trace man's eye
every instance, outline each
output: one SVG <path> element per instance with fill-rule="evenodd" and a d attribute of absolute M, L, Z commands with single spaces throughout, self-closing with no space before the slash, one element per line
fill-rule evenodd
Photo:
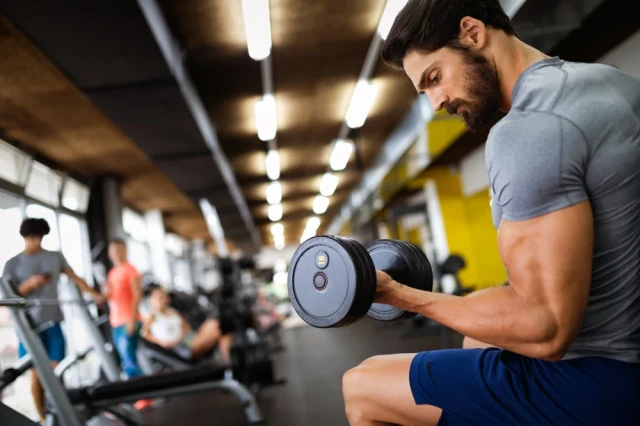
<path fill-rule="evenodd" d="M 431 79 L 432 84 L 438 83 L 440 79 L 440 75 L 439 73 L 435 73 Z"/>

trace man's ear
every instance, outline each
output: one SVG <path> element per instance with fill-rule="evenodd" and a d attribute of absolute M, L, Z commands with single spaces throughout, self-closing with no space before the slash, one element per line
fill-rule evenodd
<path fill-rule="evenodd" d="M 479 50 L 483 49 L 486 45 L 487 41 L 487 29 L 484 23 L 477 19 L 467 16 L 460 20 L 460 28 L 459 41 L 466 46 L 475 48 Z"/>

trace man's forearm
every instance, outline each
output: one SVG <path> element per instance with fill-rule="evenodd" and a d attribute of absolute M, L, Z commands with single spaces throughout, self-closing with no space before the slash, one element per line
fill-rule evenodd
<path fill-rule="evenodd" d="M 35 290 L 35 287 L 30 279 L 29 279 L 17 285 L 17 292 L 19 295 L 24 297 L 31 293 L 31 292 Z"/>
<path fill-rule="evenodd" d="M 543 358 L 548 357 L 549 345 L 553 339 L 555 326 L 551 321 L 548 311 L 544 306 L 531 302 L 517 294 L 512 287 L 499 287 L 484 292 L 476 297 L 462 297 L 421 291 L 402 285 L 390 295 L 392 304 L 402 309 L 422 314 L 466 336 L 530 357 Z"/>
<path fill-rule="evenodd" d="M 76 277 L 75 283 L 82 292 L 87 293 L 94 295 L 99 293 L 98 291 L 88 285 L 83 279 L 78 277 L 77 279 Z"/>

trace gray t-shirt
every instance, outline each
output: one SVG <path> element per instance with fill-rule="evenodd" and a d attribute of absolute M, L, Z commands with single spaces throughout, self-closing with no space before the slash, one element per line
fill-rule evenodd
<path fill-rule="evenodd" d="M 41 299 L 58 299 L 58 283 L 60 275 L 68 265 L 62 253 L 43 250 L 37 253 L 29 255 L 21 253 L 12 258 L 6 263 L 4 268 L 3 277 L 9 280 L 11 284 L 17 292 L 17 286 L 25 281 L 34 275 L 46 274 L 50 274 L 51 278 L 47 284 L 29 293 L 25 298 L 30 299 L 34 298 Z M 60 322 L 64 319 L 59 306 L 36 306 L 29 309 L 28 314 L 34 327 L 49 321 Z"/>
<path fill-rule="evenodd" d="M 587 310 L 581 329 L 565 357 L 600 356 L 631 362 L 640 362 L 640 81 L 610 66 L 567 62 L 556 58 L 548 58 L 529 67 L 518 79 L 512 95 L 512 109 L 491 131 L 486 148 L 487 169 L 493 193 L 492 210 L 494 225 L 499 228 L 501 220 L 521 221 L 562 209 L 586 200 L 590 200 L 594 222 L 594 248 L 591 287 Z"/>

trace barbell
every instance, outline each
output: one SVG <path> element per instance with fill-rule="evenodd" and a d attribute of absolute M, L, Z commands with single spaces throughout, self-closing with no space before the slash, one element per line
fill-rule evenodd
<path fill-rule="evenodd" d="M 90 305 L 95 303 L 93 300 L 87 301 L 79 299 L 44 299 L 13 297 L 7 298 L 0 298 L 0 307 L 21 308 L 30 308 L 40 306 L 50 306 L 73 305 Z"/>
<path fill-rule="evenodd" d="M 433 273 L 428 259 L 418 247 L 408 242 L 384 239 L 375 241 L 366 246 L 349 237 L 333 236 L 321 236 L 308 239 L 296 250 L 292 258 L 288 278 L 288 289 L 292 305 L 300 317 L 309 324 L 319 328 L 340 327 L 354 323 L 366 315 L 381 321 L 392 321 L 403 318 L 410 318 L 416 314 L 386 304 L 374 303 L 377 282 L 376 270 L 384 271 L 394 280 L 411 287 L 426 291 L 431 291 L 433 282 Z"/>

